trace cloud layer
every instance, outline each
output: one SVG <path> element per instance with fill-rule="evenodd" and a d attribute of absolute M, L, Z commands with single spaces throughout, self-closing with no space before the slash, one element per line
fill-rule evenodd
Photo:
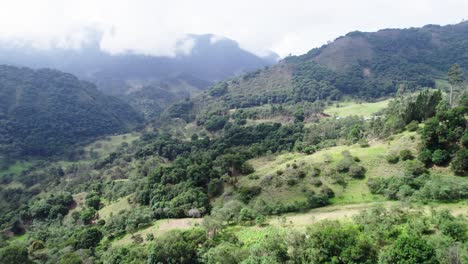
<path fill-rule="evenodd" d="M 260 55 L 265 55 L 270 49 L 284 56 L 290 54 L 302 54 L 352 30 L 373 31 L 383 28 L 421 26 L 427 24 L 454 24 L 467 18 L 468 0 L 416 0 L 412 1 L 402 0 L 330 0 L 326 1 L 304 0 L 275 1 L 269 0 L 240 0 L 234 1 L 212 0 L 173 0 L 169 1 L 155 0 L 82 0 L 78 1 L 66 0 L 45 0 L 41 1 L 23 0 L 1 0 L 0 19 L 0 40 L 21 43 L 32 42 L 35 47 L 43 48 L 52 47 L 78 48 L 89 40 L 93 32 L 102 32 L 101 48 L 112 53 L 130 51 L 146 54 L 172 56 L 180 52 L 189 52 L 192 45 L 186 34 L 200 34 L 211 33 L 237 40 L 243 48 Z"/>

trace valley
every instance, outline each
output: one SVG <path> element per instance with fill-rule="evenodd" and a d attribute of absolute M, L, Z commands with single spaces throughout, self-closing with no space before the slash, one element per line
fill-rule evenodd
<path fill-rule="evenodd" d="M 227 39 L 212 41 L 213 35 L 193 35 L 193 53 L 171 57 L 144 56 L 128 54 L 114 57 L 98 53 L 103 62 L 93 76 L 83 76 L 79 70 L 81 58 L 65 55 L 77 63 L 74 73 L 87 81 L 57 70 L 9 66 L 0 67 L 0 263 L 106 263 L 245 263 L 463 263 L 468 260 L 468 85 L 463 74 L 468 67 L 468 23 L 452 25 L 349 33 L 299 56 L 288 56 L 276 63 L 243 50 L 236 42 Z M 21 62 L 18 58 L 3 54 L 5 58 Z"/>

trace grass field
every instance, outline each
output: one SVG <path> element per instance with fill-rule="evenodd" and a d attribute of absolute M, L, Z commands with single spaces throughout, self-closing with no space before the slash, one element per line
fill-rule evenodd
<path fill-rule="evenodd" d="M 120 246 L 129 244 L 133 242 L 135 237 L 139 237 L 143 238 L 143 243 L 147 243 L 146 236 L 152 233 L 156 237 L 160 236 L 169 231 L 174 230 L 181 230 L 188 229 L 196 227 L 201 223 L 202 219 L 200 218 L 195 219 L 193 218 L 183 218 L 181 219 L 164 219 L 155 221 L 152 225 L 148 227 L 138 231 L 132 234 L 127 234 L 123 237 L 112 242 L 112 246 Z"/>
<path fill-rule="evenodd" d="M 14 174 L 12 175 L 17 175 L 28 169 L 32 166 L 34 165 L 34 163 L 30 161 L 16 161 L 14 164 L 10 165 L 7 169 L 1 170 L 0 171 L 0 177 L 5 175 Z"/>
<path fill-rule="evenodd" d="M 370 117 L 374 114 L 383 109 L 387 107 L 390 101 L 390 99 L 386 100 L 372 103 L 359 103 L 350 101 L 348 102 L 341 102 L 337 103 L 333 106 L 327 108 L 323 111 L 328 115 L 340 117 L 355 116 Z"/>
<path fill-rule="evenodd" d="M 122 211 L 126 210 L 130 210 L 132 209 L 132 205 L 128 202 L 128 195 L 127 197 L 123 197 L 121 198 L 117 201 L 113 203 L 107 205 L 100 209 L 98 212 L 100 219 L 105 219 L 109 218 L 112 214 L 117 214 Z"/>
<path fill-rule="evenodd" d="M 124 134 L 112 136 L 108 136 L 102 139 L 96 141 L 88 145 L 84 148 L 86 152 L 90 153 L 93 152 L 98 156 L 93 158 L 100 158 L 113 152 L 117 150 L 119 146 L 125 143 L 129 144 L 138 139 L 141 136 L 137 133 L 128 133 Z"/>

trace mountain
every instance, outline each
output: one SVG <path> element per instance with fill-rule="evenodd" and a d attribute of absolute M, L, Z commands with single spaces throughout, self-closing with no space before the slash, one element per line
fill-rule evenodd
<path fill-rule="evenodd" d="M 188 76 L 210 83 L 224 79 L 273 64 L 278 55 L 271 53 L 267 58 L 261 58 L 239 47 L 238 43 L 230 39 L 210 34 L 202 35 L 187 35 L 188 40 L 192 45 L 191 51 L 184 53 L 179 53 L 174 57 L 169 57 L 142 55 L 131 52 L 113 55 L 106 53 L 99 48 L 100 37 L 97 33 L 88 44 L 78 50 L 57 49 L 49 50 L 38 50 L 29 46 L 11 45 L 4 43 L 0 46 L 0 61 L 4 64 L 10 64 L 38 68 L 54 68 L 77 75 L 80 78 L 93 82 L 105 93 L 123 95 L 133 88 L 183 76 Z"/>
<path fill-rule="evenodd" d="M 96 86 L 88 82 L 82 81 L 72 75 L 55 70 L 45 69 L 35 70 L 28 68 L 19 68 L 11 66 L 0 66 L 0 153 L 7 153 L 11 155 L 49 155 L 63 151 L 69 146 L 80 141 L 108 134 L 125 131 L 141 121 L 141 117 L 128 105 L 115 97 L 104 95 L 96 89 Z"/>
<path fill-rule="evenodd" d="M 380 33 L 352 33 L 305 55 L 288 58 L 276 65 L 216 83 L 204 92 L 205 82 L 186 73 L 132 86 L 123 94 L 130 103 L 154 119 L 143 130 L 103 137 L 85 146 L 73 147 L 71 140 L 124 128 L 138 118 L 128 105 L 119 100 L 99 93 L 94 86 L 71 75 L 51 70 L 35 70 L 5 66 L 0 67 L 0 143 L 4 151 L 59 151 L 66 147 L 75 156 L 33 157 L 0 161 L 0 263 L 339 263 L 465 263 L 468 259 L 468 220 L 464 213 L 468 211 L 468 129 L 465 122 L 468 111 L 468 93 L 453 104 L 449 104 L 447 95 L 438 90 L 421 88 L 433 85 L 434 79 L 444 77 L 448 65 L 457 62 L 466 68 L 464 40 L 467 34 L 457 25 L 452 28 L 431 26 L 419 29 L 397 30 L 398 40 L 388 47 L 389 37 L 373 43 Z M 439 50 L 420 41 L 419 32 L 428 32 L 444 41 Z M 465 87 L 458 67 L 454 65 L 451 72 L 460 80 L 459 88 Z"/>
<path fill-rule="evenodd" d="M 351 32 L 322 47 L 314 49 L 301 56 L 291 56 L 268 68 L 254 71 L 219 83 L 193 101 L 193 109 L 201 108 L 208 109 L 214 105 L 223 110 L 256 106 L 272 103 L 314 102 L 320 100 L 336 100 L 344 96 L 348 96 L 364 99 L 373 99 L 391 95 L 398 91 L 413 91 L 423 87 L 435 87 L 435 79 L 445 79 L 447 71 L 452 64 L 457 63 L 464 69 L 468 69 L 468 21 L 457 24 L 444 26 L 428 25 L 421 28 L 397 29 L 386 29 L 375 32 Z"/>

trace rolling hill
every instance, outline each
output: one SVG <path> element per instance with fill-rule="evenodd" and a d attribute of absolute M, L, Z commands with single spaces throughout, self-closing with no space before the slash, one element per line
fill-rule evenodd
<path fill-rule="evenodd" d="M 20 68 L 9 66 L 0 66 L 0 139 L 1 153 L 12 155 L 49 155 L 63 151 L 66 147 L 83 140 L 90 139 L 102 135 L 125 131 L 133 127 L 141 121 L 141 117 L 128 105 L 119 99 L 105 95 L 98 91 L 94 85 L 88 82 L 81 81 L 72 75 L 54 70 L 45 69 L 35 70 L 27 68 Z"/>
<path fill-rule="evenodd" d="M 226 113 L 230 109 L 255 107 L 267 104 L 275 104 L 337 100 L 343 97 L 352 97 L 363 100 L 373 100 L 400 92 L 410 92 L 425 87 L 435 87 L 437 79 L 445 79 L 448 70 L 452 64 L 457 63 L 464 69 L 468 69 L 468 21 L 457 24 L 444 26 L 428 25 L 421 28 L 397 29 L 386 29 L 375 32 L 352 32 L 338 38 L 334 41 L 300 56 L 291 56 L 268 68 L 254 71 L 216 84 L 210 90 L 194 99 L 189 111 Z"/>

